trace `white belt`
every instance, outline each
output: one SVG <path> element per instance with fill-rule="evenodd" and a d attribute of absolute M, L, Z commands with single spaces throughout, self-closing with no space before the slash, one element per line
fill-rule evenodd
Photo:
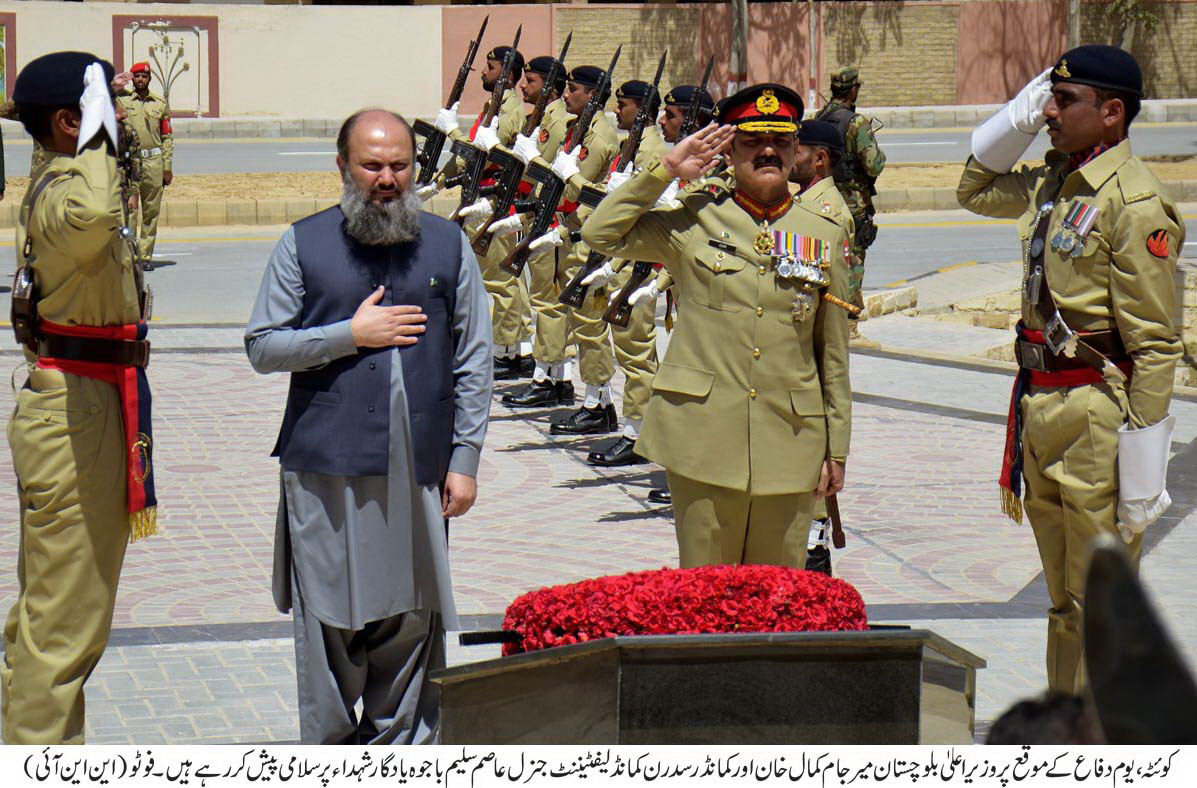
<path fill-rule="evenodd" d="M 163 152 L 161 147 L 157 147 L 149 149 L 143 149 L 139 151 L 139 155 L 143 158 L 150 158 L 159 155 Z"/>

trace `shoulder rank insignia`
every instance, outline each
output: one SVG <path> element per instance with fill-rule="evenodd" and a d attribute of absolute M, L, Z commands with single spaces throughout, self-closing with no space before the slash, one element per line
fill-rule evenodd
<path fill-rule="evenodd" d="M 1170 252 L 1170 238 L 1168 232 L 1164 229 L 1158 229 L 1150 234 L 1147 238 L 1146 243 L 1146 247 L 1148 252 L 1157 258 L 1164 259 L 1168 257 Z"/>
<path fill-rule="evenodd" d="M 1125 197 L 1125 202 L 1129 204 L 1151 198 L 1155 195 L 1153 191 L 1141 191 Z"/>

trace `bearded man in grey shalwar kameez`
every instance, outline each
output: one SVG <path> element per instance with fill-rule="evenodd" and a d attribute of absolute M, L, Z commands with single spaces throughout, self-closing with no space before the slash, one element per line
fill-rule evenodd
<path fill-rule="evenodd" d="M 275 551 L 274 592 L 280 611 L 294 610 L 301 741 L 305 743 L 435 743 L 438 730 L 438 697 L 426 674 L 445 664 L 444 631 L 457 626 L 448 566 L 447 523 L 471 507 L 491 396 L 491 325 L 486 294 L 472 250 L 457 225 L 423 212 L 410 186 L 415 139 L 405 121 L 390 112 L 371 110 L 351 115 L 339 134 L 337 162 L 345 184 L 341 204 L 296 223 L 284 233 L 268 264 L 246 334 L 247 353 L 257 372 L 292 372 L 287 407 L 275 452 L 282 461 L 282 490 Z"/>

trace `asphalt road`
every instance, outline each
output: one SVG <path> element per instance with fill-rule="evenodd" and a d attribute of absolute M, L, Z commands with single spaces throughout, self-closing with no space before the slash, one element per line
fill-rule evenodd
<path fill-rule="evenodd" d="M 335 147 L 331 139 L 297 139 L 191 140 L 177 140 L 174 165 L 176 174 L 331 171 L 334 167 Z M 879 133 L 879 141 L 889 161 L 896 163 L 923 162 L 963 162 L 969 153 L 970 129 L 894 130 L 883 129 Z M 1134 150 L 1144 156 L 1197 154 L 1197 124 L 1142 124 L 1131 127 Z M 31 144 L 23 140 L 5 141 L 6 169 L 11 174 L 27 174 Z M 1042 134 L 1031 149 L 1030 157 L 1042 157 L 1047 148 L 1047 136 Z"/>
<path fill-rule="evenodd" d="M 243 324 L 250 312 L 265 264 L 283 228 L 219 228 L 165 229 L 160 236 L 155 258 L 174 260 L 177 264 L 150 272 L 147 277 L 155 292 L 155 321 L 166 324 Z M 1013 222 L 981 219 L 961 211 L 882 215 L 878 237 L 867 258 L 865 285 L 869 290 L 919 278 L 945 267 L 1010 261 L 1018 257 L 1018 242 Z M 12 239 L 0 243 L 0 272 L 11 272 L 16 265 Z M 1186 214 L 1189 241 L 1186 252 L 1197 257 L 1197 212 Z M 8 314 L 7 296 L 0 296 L 0 314 Z"/>

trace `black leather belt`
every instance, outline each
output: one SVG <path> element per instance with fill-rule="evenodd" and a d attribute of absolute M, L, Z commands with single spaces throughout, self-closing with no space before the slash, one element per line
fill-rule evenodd
<path fill-rule="evenodd" d="M 1069 357 L 1062 353 L 1058 355 L 1052 354 L 1047 346 L 1019 338 L 1016 342 L 1016 360 L 1021 368 L 1039 372 L 1051 372 L 1092 367 L 1091 363 L 1079 357 Z M 1119 334 L 1111 330 L 1088 333 L 1078 333 L 1079 337 L 1089 346 L 1106 357 L 1114 364 L 1130 361 Z"/>
<path fill-rule="evenodd" d="M 44 334 L 38 338 L 38 356 L 66 360 L 131 366 L 144 368 L 148 365 L 150 354 L 150 342 L 146 340 L 125 340 L 67 336 L 56 334 Z"/>

